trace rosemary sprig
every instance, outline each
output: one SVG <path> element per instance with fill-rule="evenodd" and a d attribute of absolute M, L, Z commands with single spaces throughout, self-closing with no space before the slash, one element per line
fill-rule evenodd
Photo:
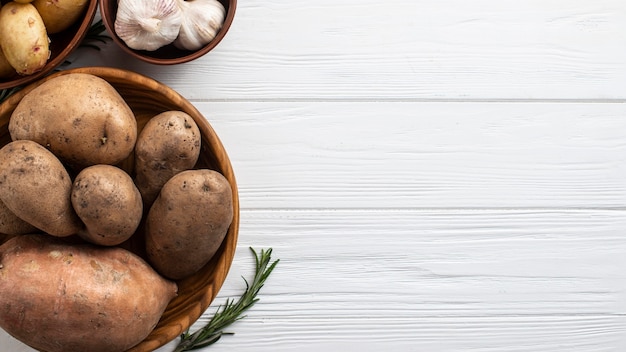
<path fill-rule="evenodd" d="M 9 88 L 0 90 L 0 103 L 7 99 L 10 96 L 21 89 L 21 87 L 19 86 L 17 87 Z"/>
<path fill-rule="evenodd" d="M 107 41 L 111 39 L 108 35 L 102 33 L 106 33 L 106 28 L 102 20 L 98 20 L 91 25 L 82 41 L 79 46 L 82 47 L 89 47 L 100 51 L 100 47 L 93 42 L 99 42 L 103 44 L 107 44 Z"/>
<path fill-rule="evenodd" d="M 174 352 L 190 351 L 208 346 L 216 342 L 224 335 L 230 335 L 234 333 L 224 332 L 223 329 L 235 322 L 244 318 L 243 313 L 258 301 L 257 295 L 267 279 L 279 261 L 278 259 L 270 264 L 272 249 L 261 250 L 260 257 L 253 248 L 250 248 L 255 258 L 256 265 L 254 278 L 251 284 L 244 278 L 246 289 L 237 302 L 233 299 L 227 299 L 225 304 L 219 307 L 214 315 L 208 323 L 202 328 L 195 332 L 190 334 L 189 330 L 181 335 L 181 340 L 176 348 Z"/>

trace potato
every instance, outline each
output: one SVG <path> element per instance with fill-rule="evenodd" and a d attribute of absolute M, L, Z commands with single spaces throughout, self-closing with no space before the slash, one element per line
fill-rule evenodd
<path fill-rule="evenodd" d="M 0 78 L 8 78 L 14 75 L 15 75 L 16 71 L 11 65 L 6 58 L 3 51 L 2 50 L 0 46 Z"/>
<path fill-rule="evenodd" d="M 20 235 L 14 235 L 4 234 L 0 233 L 0 245 L 6 242 L 10 239 L 14 237 L 18 236 Z"/>
<path fill-rule="evenodd" d="M 17 235 L 37 232 L 37 230 L 34 226 L 27 222 L 23 220 L 13 213 L 4 203 L 5 202 L 0 201 L 0 233 L 10 235 Z"/>
<path fill-rule="evenodd" d="M 233 219 L 233 206 L 231 186 L 224 176 L 214 170 L 202 169 L 184 171 L 171 178 L 164 186 L 148 213 L 146 221 L 145 237 L 148 260 L 158 272 L 167 277 L 175 280 L 187 277 L 198 271 L 209 261 L 219 248 Z"/>
<path fill-rule="evenodd" d="M 193 168 L 197 161 L 200 153 L 201 136 L 199 128 L 191 116 L 181 111 L 166 111 L 149 120 L 137 138 L 135 150 L 135 182 L 141 193 L 145 204 L 149 207 L 152 203 L 165 183 L 173 176 L 179 172 Z"/>
<path fill-rule="evenodd" d="M 68 28 L 78 20 L 84 12 L 84 10 L 87 6 L 88 2 L 87 0 L 35 0 L 31 3 L 36 7 L 42 18 L 48 34 L 53 34 L 58 33 Z"/>
<path fill-rule="evenodd" d="M 25 3 L 9 2 L 3 6 L 0 11 L 0 41 L 5 56 L 7 60 L 15 69 L 20 75 L 29 75 L 39 71 L 44 67 L 50 56 L 49 43 L 50 41 L 43 20 L 34 6 L 29 3 Z"/>
<path fill-rule="evenodd" d="M 141 222 L 143 211 L 141 196 L 132 179 L 126 172 L 119 168 L 109 165 L 95 165 L 83 169 L 75 178 L 71 193 L 72 204 L 79 217 L 86 226 L 86 230 L 79 233 L 80 237 L 90 242 L 101 245 L 109 246 L 121 244 L 133 235 Z"/>
<path fill-rule="evenodd" d="M 137 124 L 133 112 L 113 86 L 103 79 L 94 75 L 82 73 L 70 73 L 52 78 L 25 94 L 11 115 L 8 127 L 12 140 L 26 139 L 35 141 L 44 146 L 73 168 L 81 168 L 92 165 L 101 164 L 115 165 L 127 157 L 132 153 L 137 137 Z"/>
<path fill-rule="evenodd" d="M 85 351 L 94 352 L 110 352 L 125 351 L 145 339 L 154 328 L 169 302 L 177 295 L 177 285 L 161 277 L 141 258 L 126 250 L 116 247 L 102 247 L 86 244 L 69 244 L 57 238 L 34 234 L 14 237 L 0 247 L 0 327 L 19 340 L 36 349 L 49 352 Z"/>
<path fill-rule="evenodd" d="M 41 230 L 54 236 L 63 237 L 78 233 L 83 226 L 80 220 L 72 208 L 70 197 L 72 182 L 67 171 L 59 160 L 49 151 L 33 141 L 22 140 L 8 143 L 0 149 L 0 199 L 14 214 Z"/>

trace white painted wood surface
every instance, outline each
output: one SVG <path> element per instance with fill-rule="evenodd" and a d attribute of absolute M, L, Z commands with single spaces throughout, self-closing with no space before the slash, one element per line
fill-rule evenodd
<path fill-rule="evenodd" d="M 238 178 L 241 201 L 240 241 L 232 270 L 215 304 L 240 294 L 253 269 L 249 248 L 272 248 L 280 264 L 261 292 L 260 302 L 229 330 L 236 332 L 203 351 L 329 351 L 614 352 L 626 350 L 626 3 L 621 0 L 392 0 L 384 2 L 367 0 L 269 1 L 241 0 L 232 29 L 215 51 L 194 62 L 172 67 L 152 66 L 131 59 L 110 43 L 101 54 L 81 48 L 74 66 L 107 65 L 131 69 L 163 81 L 192 101 L 213 125 L 227 149 Z M 2 351 L 31 351 L 2 334 Z M 174 342 L 157 351 L 172 351 Z M 196 325 L 205 323 L 214 307 Z"/>

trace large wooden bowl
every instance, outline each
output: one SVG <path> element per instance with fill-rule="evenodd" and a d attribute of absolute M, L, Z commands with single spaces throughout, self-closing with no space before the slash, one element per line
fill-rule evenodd
<path fill-rule="evenodd" d="M 61 32 L 49 35 L 50 43 L 50 57 L 44 67 L 39 71 L 33 74 L 21 76 L 17 74 L 6 78 L 0 78 L 0 89 L 6 89 L 25 85 L 33 82 L 45 76 L 65 62 L 69 55 L 78 48 L 88 32 L 95 16 L 98 6 L 98 0 L 89 0 L 81 19 L 68 28 Z M 9 0 L 1 0 L 2 5 Z"/>
<path fill-rule="evenodd" d="M 75 72 L 89 73 L 101 77 L 113 85 L 127 102 L 135 114 L 140 131 L 150 118 L 161 112 L 169 110 L 182 110 L 193 117 L 202 134 L 200 158 L 195 168 L 208 168 L 221 172 L 228 180 L 232 187 L 234 217 L 227 234 L 220 248 L 208 264 L 196 274 L 186 279 L 177 282 L 179 289 L 178 296 L 171 301 L 153 332 L 142 342 L 130 350 L 134 352 L 147 352 L 158 348 L 178 337 L 192 325 L 205 311 L 218 293 L 228 273 L 235 253 L 239 224 L 239 204 L 238 191 L 231 163 L 221 142 L 209 123 L 193 105 L 172 89 L 152 79 L 133 72 L 114 68 L 96 67 L 86 67 L 57 72 L 25 87 L 10 97 L 0 105 L 0 147 L 11 141 L 8 129 L 10 115 L 24 95 L 43 82 L 57 76 Z M 144 257 L 141 230 L 133 236 L 127 248 Z M 133 160 L 131 156 L 119 166 L 132 174 Z"/>

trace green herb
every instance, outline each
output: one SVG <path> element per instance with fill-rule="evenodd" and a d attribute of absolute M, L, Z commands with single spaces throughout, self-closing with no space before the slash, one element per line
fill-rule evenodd
<path fill-rule="evenodd" d="M 9 88 L 0 90 L 0 102 L 2 102 L 8 98 L 10 96 L 21 89 L 22 88 L 18 86 L 18 87 Z"/>
<path fill-rule="evenodd" d="M 224 335 L 231 335 L 234 333 L 224 332 L 223 329 L 235 322 L 244 318 L 243 313 L 258 301 L 257 295 L 268 277 L 280 260 L 276 260 L 270 264 L 272 249 L 261 250 L 260 257 L 253 248 L 250 248 L 255 258 L 256 265 L 254 278 L 251 284 L 244 278 L 246 285 L 246 289 L 236 303 L 234 299 L 227 299 L 225 305 L 219 307 L 214 315 L 208 323 L 202 328 L 190 335 L 189 330 L 181 335 L 181 340 L 176 348 L 174 352 L 190 351 L 208 346 L 216 342 Z"/>
<path fill-rule="evenodd" d="M 95 42 L 106 44 L 111 38 L 107 35 L 102 33 L 106 32 L 106 28 L 101 19 L 93 23 L 88 30 L 84 38 L 79 46 L 82 47 L 89 47 L 100 51 L 100 48 Z"/>

